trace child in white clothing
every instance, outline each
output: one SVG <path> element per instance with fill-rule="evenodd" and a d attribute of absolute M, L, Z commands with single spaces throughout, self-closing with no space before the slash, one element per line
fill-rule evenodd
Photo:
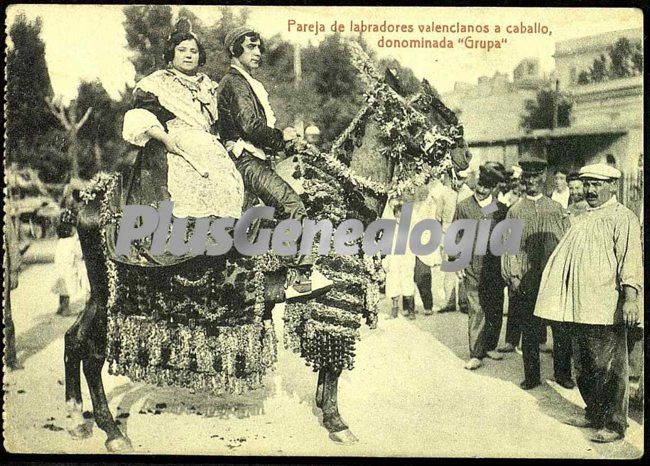
<path fill-rule="evenodd" d="M 407 249 L 406 253 L 402 255 L 390 254 L 385 257 L 383 261 L 383 265 L 386 273 L 386 283 L 385 290 L 386 296 L 392 300 L 391 318 L 396 318 L 399 313 L 399 301 L 402 297 L 402 303 L 405 316 L 410 319 L 415 319 L 415 304 L 414 297 L 415 293 L 414 272 L 416 257 Z M 394 218 L 399 226 L 402 205 L 402 201 L 396 199 L 392 199 L 388 202 L 383 218 Z"/>
<path fill-rule="evenodd" d="M 52 292 L 59 295 L 59 306 L 57 312 L 58 315 L 69 315 L 73 313 L 70 308 L 71 300 L 76 303 L 80 301 L 85 303 L 89 295 L 90 289 L 87 276 L 86 269 L 78 236 L 74 227 L 66 223 L 62 222 L 57 229 L 58 238 L 55 253 L 54 262 L 56 277 Z"/>

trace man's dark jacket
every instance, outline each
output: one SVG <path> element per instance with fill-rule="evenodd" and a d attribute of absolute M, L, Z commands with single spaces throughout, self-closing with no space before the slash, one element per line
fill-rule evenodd
<path fill-rule="evenodd" d="M 225 143 L 227 141 L 235 141 L 240 138 L 264 150 L 281 151 L 284 147 L 283 135 L 279 129 L 267 127 L 266 116 L 263 107 L 248 82 L 236 68 L 231 67 L 219 83 L 218 98 L 218 115 L 217 126 L 221 140 Z"/>

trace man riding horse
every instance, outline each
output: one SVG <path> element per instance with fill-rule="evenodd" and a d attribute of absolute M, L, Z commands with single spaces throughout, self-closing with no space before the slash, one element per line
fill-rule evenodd
<path fill-rule="evenodd" d="M 115 253 L 115 235 L 123 204 L 168 205 L 173 200 L 173 209 L 166 213 L 191 225 L 191 217 L 239 218 L 244 207 L 244 188 L 290 217 L 302 218 L 300 198 L 265 165 L 266 149 L 279 150 L 283 144 L 281 133 L 272 127 L 272 113 L 264 87 L 249 75 L 263 48 L 258 35 L 244 27 L 226 37 L 233 66 L 221 83 L 218 106 L 216 84 L 196 68 L 205 61 L 205 51 L 185 22 L 170 37 L 165 55 L 171 66 L 142 79 L 135 88 L 135 107 L 125 115 L 124 138 L 142 148 L 123 194 L 116 175 L 100 176 L 84 195 L 86 204 L 78 214 L 78 229 L 91 287 L 91 301 L 65 336 L 66 398 L 72 423 L 69 433 L 80 438 L 92 434 L 82 416 L 80 377 L 81 363 L 91 394 L 96 424 L 107 433 L 107 448 L 112 451 L 130 450 L 130 443 L 117 426 L 109 410 L 100 373 L 107 358 L 111 375 L 126 375 L 133 380 L 212 393 L 239 392 L 261 386 L 262 377 L 275 360 L 276 348 L 270 313 L 275 303 L 286 301 L 291 290 L 285 290 L 287 280 L 296 297 L 316 299 L 287 306 L 286 326 L 299 333 L 301 355 L 319 372 L 315 405 L 323 411 L 323 423 L 334 442 L 349 443 L 357 440 L 338 414 L 337 385 L 342 368 L 351 368 L 360 318 L 371 306 L 376 314 L 376 298 L 357 285 L 360 277 L 348 274 L 328 294 L 328 280 L 313 271 L 310 291 L 305 268 L 289 274 L 286 269 L 301 269 L 305 258 L 287 264 L 274 256 L 244 257 L 232 252 L 221 257 L 178 257 L 169 255 L 147 255 L 149 237 L 123 257 Z M 408 121 L 419 126 L 411 133 L 407 127 L 398 136 L 404 141 L 405 157 L 430 157 L 433 166 L 446 160 L 444 169 L 466 169 L 467 154 L 453 114 L 433 96 L 427 83 L 423 83 L 423 93 L 407 101 L 374 75 L 371 85 L 381 87 L 385 101 L 366 107 L 352 124 L 359 133 L 379 134 L 373 114 L 378 106 L 385 112 L 408 113 Z M 351 153 L 350 168 L 365 168 L 366 181 L 352 183 L 332 153 L 326 154 L 291 143 L 288 150 L 297 153 L 309 177 L 333 178 L 351 193 L 335 207 L 366 222 L 379 216 L 397 170 L 392 155 L 368 142 L 370 150 Z M 321 258 L 329 275 L 351 266 L 358 274 L 364 258 L 326 257 Z M 210 131 L 216 122 L 232 157 Z M 382 172 L 375 178 L 363 161 L 371 158 Z M 316 218 L 330 207 L 308 205 L 308 212 Z M 375 192 L 356 188 L 377 185 Z M 360 211 L 357 200 L 368 205 Z"/>
<path fill-rule="evenodd" d="M 167 69 L 154 72 L 140 81 L 134 91 L 134 108 L 125 114 L 123 134 L 127 141 L 143 148 L 141 157 L 153 176 L 150 184 L 141 179 L 140 186 L 149 185 L 150 193 L 141 193 L 140 202 L 172 199 L 174 216 L 197 218 L 210 216 L 240 218 L 244 204 L 244 189 L 268 205 L 274 207 L 281 217 L 302 221 L 306 215 L 303 202 L 291 187 L 270 168 L 268 157 L 285 148 L 282 132 L 274 127 L 275 117 L 264 86 L 249 74 L 259 66 L 263 47 L 259 34 L 246 27 L 236 28 L 226 36 L 225 45 L 231 57 L 231 67 L 219 85 L 197 69 L 206 61 L 205 50 L 186 19 L 181 19 L 167 41 L 165 57 L 170 65 Z M 314 269 L 312 257 L 299 255 L 291 264 L 286 294 L 289 301 L 328 291 L 333 283 Z M 221 142 L 229 149 L 227 153 Z"/>

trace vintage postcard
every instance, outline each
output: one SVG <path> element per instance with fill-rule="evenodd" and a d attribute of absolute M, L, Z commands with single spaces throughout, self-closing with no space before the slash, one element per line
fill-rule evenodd
<path fill-rule="evenodd" d="M 643 259 L 644 51 L 643 10 L 631 8 L 369 7 L 13 4 L 6 9 L 4 174 L 3 447 L 9 453 L 92 454 L 634 459 L 644 455 Z"/>

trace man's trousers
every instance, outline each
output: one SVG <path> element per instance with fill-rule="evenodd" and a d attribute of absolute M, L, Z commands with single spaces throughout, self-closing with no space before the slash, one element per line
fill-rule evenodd
<path fill-rule="evenodd" d="M 480 280 L 468 274 L 464 279 L 468 305 L 468 328 L 470 357 L 480 359 L 484 358 L 487 351 L 493 351 L 497 347 L 502 326 L 503 314 L 503 288 Z"/>
<path fill-rule="evenodd" d="M 242 177 L 245 189 L 258 197 L 267 206 L 275 207 L 279 219 L 294 219 L 302 222 L 306 215 L 304 204 L 299 196 L 288 183 L 272 170 L 268 163 L 257 158 L 248 153 L 244 152 L 240 157 L 234 160 L 235 165 Z M 312 261 L 311 255 L 297 257 L 297 265 L 311 265 Z"/>
<path fill-rule="evenodd" d="M 541 381 L 539 347 L 544 338 L 546 322 L 533 315 L 538 291 L 523 291 L 511 293 L 510 298 L 509 319 L 511 311 L 520 317 L 522 336 L 522 357 L 524 365 L 524 379 L 529 382 L 537 382 Z M 569 331 L 565 323 L 554 322 L 552 325 L 554 346 L 553 347 L 553 360 L 554 374 L 556 381 L 563 381 L 571 378 L 571 340 Z"/>
<path fill-rule="evenodd" d="M 508 315 L 507 319 L 505 341 L 516 347 L 518 347 L 521 341 L 522 330 L 521 325 L 521 316 L 517 312 L 518 310 L 512 301 L 517 299 L 512 297 L 514 294 L 508 286 L 507 290 L 508 294 Z"/>
<path fill-rule="evenodd" d="M 624 436 L 627 425 L 629 385 L 629 370 L 627 346 L 627 330 L 623 324 L 615 325 L 594 325 L 573 323 L 568 325 L 577 349 L 576 359 L 578 372 L 577 379 L 577 384 L 586 406 L 585 415 L 587 419 L 597 426 L 603 426 Z"/>
<path fill-rule="evenodd" d="M 431 311 L 433 306 L 432 283 L 431 267 L 430 267 L 416 257 L 414 273 L 414 280 L 417 286 L 425 310 Z"/>

